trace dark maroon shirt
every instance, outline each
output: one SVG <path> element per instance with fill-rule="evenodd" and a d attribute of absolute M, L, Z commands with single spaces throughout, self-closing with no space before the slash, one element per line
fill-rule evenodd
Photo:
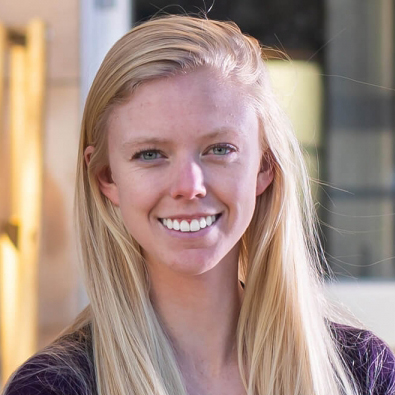
<path fill-rule="evenodd" d="M 90 331 L 66 336 L 54 343 L 45 350 L 37 354 L 30 359 L 15 373 L 5 391 L 3 395 L 97 395 L 96 389 L 92 350 L 90 338 Z M 331 328 L 334 337 L 339 344 L 342 356 L 359 386 L 361 395 L 395 395 L 395 356 L 385 343 L 368 331 L 331 323 Z"/>

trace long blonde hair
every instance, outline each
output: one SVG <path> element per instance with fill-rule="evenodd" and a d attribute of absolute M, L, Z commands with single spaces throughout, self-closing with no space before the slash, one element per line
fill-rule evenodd
<path fill-rule="evenodd" d="M 240 278 L 246 285 L 237 331 L 237 344 L 240 372 L 248 395 L 335 395 L 356 393 L 331 335 L 320 287 L 320 264 L 316 244 L 315 218 L 307 175 L 300 150 L 289 123 L 277 104 L 271 88 L 260 45 L 255 39 L 243 34 L 235 24 L 185 16 L 167 16 L 148 21 L 134 28 L 114 45 L 102 63 L 87 98 L 82 124 L 77 175 L 76 210 L 85 279 L 90 305 L 70 331 L 80 328 L 87 323 L 91 324 L 98 395 L 185 395 L 186 391 L 169 341 L 157 318 L 149 298 L 149 280 L 139 246 L 124 227 L 118 210 L 99 190 L 97 176 L 107 165 L 107 120 L 114 107 L 130 99 L 137 88 L 146 81 L 191 72 L 200 67 L 212 68 L 220 72 L 224 79 L 231 77 L 247 89 L 260 121 L 262 145 L 265 149 L 265 162 L 272 166 L 274 177 L 272 184 L 257 200 L 253 219 L 242 239 L 239 262 Z M 84 158 L 84 151 L 89 144 L 96 148 L 87 167 Z"/>

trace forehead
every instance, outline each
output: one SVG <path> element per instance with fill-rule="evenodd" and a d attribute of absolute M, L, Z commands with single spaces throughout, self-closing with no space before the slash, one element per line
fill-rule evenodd
<path fill-rule="evenodd" d="M 238 83 L 230 79 L 224 79 L 219 74 L 207 69 L 203 69 L 183 75 L 149 81 L 140 86 L 127 101 L 113 110 L 109 120 L 109 142 L 114 141 L 121 144 L 130 140 L 157 136 L 173 138 L 179 141 L 188 136 L 197 136 L 208 133 L 212 134 L 219 131 L 231 131 L 241 134 L 245 134 L 258 127 L 258 122 L 256 114 L 248 99 L 245 89 Z"/>

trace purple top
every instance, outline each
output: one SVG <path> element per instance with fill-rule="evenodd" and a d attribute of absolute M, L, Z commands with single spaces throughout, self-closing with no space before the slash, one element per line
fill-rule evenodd
<path fill-rule="evenodd" d="M 89 330 L 63 337 L 45 349 L 28 360 L 12 377 L 3 395 L 96 395 L 96 389 L 92 350 Z M 395 395 L 395 356 L 385 343 L 368 331 L 337 324 L 331 324 L 331 329 L 336 340 L 339 344 L 342 356 L 359 386 L 361 395 Z"/>

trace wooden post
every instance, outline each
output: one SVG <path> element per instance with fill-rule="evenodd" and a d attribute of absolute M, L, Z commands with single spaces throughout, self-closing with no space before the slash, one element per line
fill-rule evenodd
<path fill-rule="evenodd" d="M 10 188 L 11 212 L 8 229 L 13 229 L 13 235 L 0 234 L 0 312 L 0 343 L 2 379 L 3 383 L 15 369 L 36 351 L 37 344 L 38 314 L 38 272 L 39 242 L 41 219 L 43 164 L 42 139 L 46 66 L 45 41 L 45 27 L 43 21 L 33 20 L 26 28 L 25 44 L 10 44 L 10 123 L 9 127 L 11 146 L 11 184 Z"/>
<path fill-rule="evenodd" d="M 22 273 L 21 282 L 23 286 L 23 302 L 20 308 L 22 312 L 21 321 L 21 326 L 25 328 L 24 336 L 20 340 L 22 353 L 20 357 L 22 361 L 34 352 L 37 346 L 38 312 L 38 264 L 41 221 L 43 156 L 42 147 L 43 113 L 45 82 L 45 27 L 43 21 L 34 20 L 27 26 L 26 37 L 26 105 L 24 141 L 20 148 L 23 155 L 20 183 L 23 197 L 20 202 L 21 223 L 20 230 L 20 253 Z"/>
<path fill-rule="evenodd" d="M 2 313 L 1 320 L 2 372 L 3 378 L 7 378 L 17 366 L 21 352 L 19 343 L 22 333 L 22 329 L 19 325 L 21 300 L 21 271 L 19 250 L 13 246 L 10 239 L 5 236 L 2 239 L 2 276 Z M 26 92 L 25 88 L 26 54 L 26 49 L 22 45 L 11 46 L 10 53 L 10 120 L 11 166 L 11 216 L 9 222 L 19 223 L 21 216 L 20 204 L 22 193 L 20 183 L 23 155 L 21 151 L 25 132 L 25 114 Z"/>

